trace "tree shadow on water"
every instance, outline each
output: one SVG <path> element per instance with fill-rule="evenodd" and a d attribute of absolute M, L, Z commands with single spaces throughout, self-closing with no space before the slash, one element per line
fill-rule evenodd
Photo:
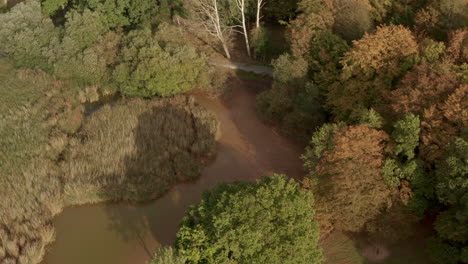
<path fill-rule="evenodd" d="M 110 222 L 109 229 L 119 234 L 123 240 L 129 243 L 135 242 L 142 247 L 149 257 L 153 256 L 155 249 L 160 245 L 171 245 L 180 221 L 187 205 L 181 201 L 180 196 L 192 195 L 175 190 L 162 197 L 173 185 L 179 182 L 192 181 L 198 177 L 203 167 L 213 154 L 216 144 L 214 137 L 217 127 L 217 122 L 214 117 L 198 107 L 188 97 L 184 101 L 173 104 L 157 104 L 138 116 L 138 122 L 133 131 L 133 137 L 134 151 L 125 156 L 125 176 L 117 182 L 112 181 L 102 194 L 102 198 L 121 197 L 130 203 L 111 204 L 105 207 Z M 138 203 L 134 201 L 149 201 L 159 197 L 156 201 Z"/>

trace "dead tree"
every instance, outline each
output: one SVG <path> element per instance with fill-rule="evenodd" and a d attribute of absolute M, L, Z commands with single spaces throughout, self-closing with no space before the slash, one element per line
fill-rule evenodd
<path fill-rule="evenodd" d="M 189 23 L 193 22 L 197 24 L 197 27 L 202 29 L 211 36 L 217 39 L 221 44 L 224 50 L 226 56 L 229 60 L 231 57 L 228 46 L 228 41 L 232 31 L 232 27 L 227 25 L 226 23 L 222 21 L 218 4 L 218 0 L 189 0 L 188 7 L 192 12 L 193 20 L 195 21 L 190 21 Z"/>
<path fill-rule="evenodd" d="M 235 0 L 238 10 L 239 8 L 240 14 L 240 19 L 238 19 L 240 24 L 233 27 L 240 27 L 242 31 L 235 30 L 239 33 L 243 35 L 244 35 L 246 46 L 247 52 L 249 57 L 251 57 L 251 53 L 250 48 L 249 39 L 247 26 L 245 12 L 246 14 L 246 9 L 245 0 Z"/>
<path fill-rule="evenodd" d="M 256 23 L 256 28 L 259 29 L 260 27 L 261 14 L 261 10 L 265 4 L 265 0 L 257 0 L 257 6 Z"/>

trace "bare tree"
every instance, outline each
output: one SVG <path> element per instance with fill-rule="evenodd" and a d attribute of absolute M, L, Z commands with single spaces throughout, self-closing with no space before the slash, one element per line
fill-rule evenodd
<path fill-rule="evenodd" d="M 240 22 L 241 25 L 233 26 L 242 28 L 242 31 L 235 31 L 244 35 L 246 46 L 247 52 L 249 57 L 251 57 L 251 54 L 249 40 L 248 31 L 246 21 L 246 15 L 245 17 L 246 9 L 245 0 L 235 0 L 238 10 L 239 8 L 241 18 L 239 22 Z"/>
<path fill-rule="evenodd" d="M 190 0 L 186 2 L 192 12 L 193 21 L 188 22 L 191 23 L 196 23 L 195 27 L 201 28 L 207 33 L 212 36 L 218 39 L 221 44 L 223 48 L 227 58 L 230 59 L 231 57 L 228 46 L 228 41 L 232 31 L 232 27 L 228 25 L 221 19 L 219 6 L 218 5 L 218 0 Z"/>
<path fill-rule="evenodd" d="M 264 0 L 257 0 L 257 6 L 256 23 L 256 27 L 257 29 L 260 28 L 261 11 L 261 10 L 265 4 L 267 2 Z"/>

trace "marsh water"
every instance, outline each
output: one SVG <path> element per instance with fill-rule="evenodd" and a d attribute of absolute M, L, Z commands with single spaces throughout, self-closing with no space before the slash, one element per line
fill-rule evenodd
<path fill-rule="evenodd" d="M 192 183 L 178 184 L 160 198 L 150 202 L 139 204 L 111 203 L 66 208 L 54 221 L 56 229 L 56 241 L 50 246 L 43 262 L 45 264 L 125 264 L 146 263 L 159 246 L 173 244 L 182 217 L 189 205 L 199 202 L 204 191 L 209 190 L 221 182 L 245 181 L 255 181 L 260 175 L 274 172 L 287 174 L 293 177 L 301 177 L 303 173 L 300 157 L 301 147 L 278 134 L 270 127 L 261 122 L 257 117 L 255 109 L 255 92 L 269 85 L 268 81 L 243 81 L 237 83 L 224 100 L 211 98 L 204 96 L 195 96 L 198 103 L 214 113 L 220 122 L 220 136 L 218 140 L 216 159 L 204 169 L 199 179 Z"/>

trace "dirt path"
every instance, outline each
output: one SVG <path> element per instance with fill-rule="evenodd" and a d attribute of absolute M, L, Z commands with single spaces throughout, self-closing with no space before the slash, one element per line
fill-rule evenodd
<path fill-rule="evenodd" d="M 215 114 L 220 122 L 221 135 L 218 141 L 218 153 L 214 162 L 204 169 L 200 178 L 197 182 L 177 185 L 161 198 L 145 204 L 102 204 L 65 209 L 55 220 L 57 238 L 46 256 L 44 263 L 51 264 L 102 264 L 106 263 L 121 264 L 145 263 L 159 246 L 173 244 L 180 221 L 189 205 L 199 202 L 203 191 L 211 189 L 220 182 L 245 181 L 253 181 L 261 175 L 274 172 L 285 173 L 296 178 L 303 176 L 302 163 L 299 158 L 302 148 L 276 133 L 273 129 L 260 121 L 257 117 L 255 107 L 255 92 L 269 85 L 268 81 L 241 81 L 235 83 L 231 93 L 226 96 L 225 100 L 211 99 L 204 96 L 196 96 L 197 101 Z"/>
<path fill-rule="evenodd" d="M 222 67 L 231 69 L 236 70 L 241 70 L 258 74 L 263 75 L 273 76 L 273 68 L 271 67 L 258 65 L 254 65 L 245 63 L 226 61 L 222 62 L 223 61 L 213 61 L 209 63 L 214 66 Z"/>

